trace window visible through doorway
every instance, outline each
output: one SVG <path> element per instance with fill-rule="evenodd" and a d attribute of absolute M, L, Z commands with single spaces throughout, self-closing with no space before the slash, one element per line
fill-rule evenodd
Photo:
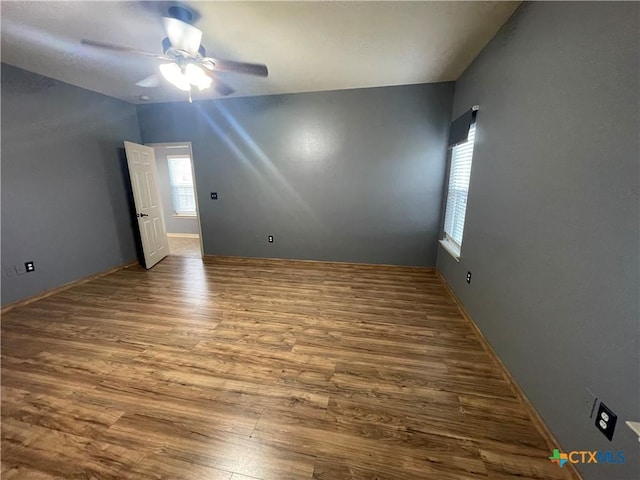
<path fill-rule="evenodd" d="M 196 208 L 190 156 L 167 156 L 168 162 L 170 182 L 172 191 L 173 208 L 176 215 L 192 216 L 196 216 Z"/>

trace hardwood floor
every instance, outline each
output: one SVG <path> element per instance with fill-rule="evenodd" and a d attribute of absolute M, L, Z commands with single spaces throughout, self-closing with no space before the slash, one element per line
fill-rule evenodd
<path fill-rule="evenodd" d="M 2 317 L 2 479 L 54 479 L 361 480 L 564 479 L 567 473 L 549 461 L 550 450 L 432 269 L 366 266 L 286 261 L 219 258 L 203 264 L 200 259 L 169 257 L 151 270 L 132 267 L 13 310 Z"/>
<path fill-rule="evenodd" d="M 183 237 L 169 236 L 168 234 L 169 251 L 171 256 L 191 257 L 200 259 L 201 257 L 200 239 L 197 237 Z"/>

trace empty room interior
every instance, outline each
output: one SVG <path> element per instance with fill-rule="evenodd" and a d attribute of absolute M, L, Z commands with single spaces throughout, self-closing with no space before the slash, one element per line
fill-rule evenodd
<path fill-rule="evenodd" d="M 416 2 L 1 1 L 1 479 L 332 480 L 639 480 L 640 472 L 640 2 Z"/>

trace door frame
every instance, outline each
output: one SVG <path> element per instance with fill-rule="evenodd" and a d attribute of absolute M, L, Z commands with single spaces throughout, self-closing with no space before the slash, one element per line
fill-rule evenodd
<path fill-rule="evenodd" d="M 191 170 L 193 182 L 196 212 L 196 218 L 198 227 L 198 231 L 200 248 L 201 258 L 204 259 L 204 250 L 201 221 L 196 179 L 194 165 L 194 159 L 192 145 L 190 141 L 186 141 L 184 142 L 172 142 L 150 143 L 143 144 L 155 149 L 157 147 L 188 147 L 191 165 Z"/>

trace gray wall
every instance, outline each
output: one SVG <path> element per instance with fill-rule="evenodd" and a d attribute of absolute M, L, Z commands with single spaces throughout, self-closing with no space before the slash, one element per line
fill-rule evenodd
<path fill-rule="evenodd" d="M 90 275 L 136 260 L 136 249 L 125 181 L 126 167 L 120 152 L 124 140 L 139 142 L 140 138 L 135 109 L 133 105 L 2 64 L 1 80 L 2 152 L 1 180 L 2 194 L 2 305 L 6 304 Z M 35 261 L 35 272 L 15 276 L 14 265 L 23 266 L 28 259 Z"/>
<path fill-rule="evenodd" d="M 291 258 L 407 265 L 435 265 L 445 163 L 445 148 L 453 89 L 452 83 L 242 98 L 189 103 L 138 105 L 138 114 L 143 141 L 147 143 L 192 141 L 193 153 L 205 254 Z M 218 193 L 219 200 L 210 200 L 212 190 Z M 267 235 L 274 235 L 275 243 L 267 243 Z"/>
<path fill-rule="evenodd" d="M 479 103 L 477 135 L 461 260 L 459 265 L 440 247 L 437 264 L 499 355 L 566 450 L 625 450 L 626 464 L 579 467 L 587 479 L 640 479 L 638 442 L 623 420 L 640 420 L 639 267 L 639 3 L 573 3 L 537 2 L 524 5 L 508 22 L 456 84 L 454 116 Z M 595 428 L 584 405 L 586 386 L 620 416 L 615 436 L 611 443 Z M 472 285 L 465 284 L 466 271 L 472 271 Z"/>
<path fill-rule="evenodd" d="M 154 147 L 158 176 L 160 195 L 163 207 L 164 216 L 167 233 L 192 234 L 199 234 L 198 221 L 196 217 L 174 217 L 173 200 L 169 172 L 167 155 L 184 155 L 189 156 L 190 152 L 188 146 L 182 148 L 157 146 L 151 145 Z"/>

